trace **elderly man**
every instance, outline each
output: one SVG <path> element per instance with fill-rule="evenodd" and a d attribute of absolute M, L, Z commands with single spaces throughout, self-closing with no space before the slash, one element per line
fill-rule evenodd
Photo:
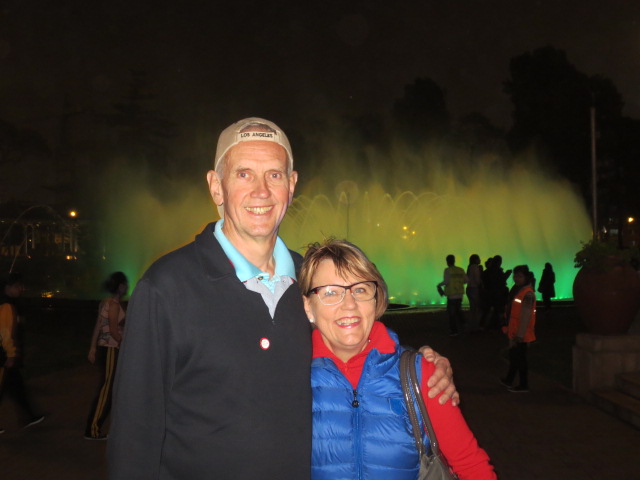
<path fill-rule="evenodd" d="M 226 128 L 219 137 L 214 168 L 207 175 L 210 193 L 223 219 L 207 226 L 192 243 L 162 257 L 152 265 L 139 282 L 131 296 L 114 392 L 114 416 L 107 450 L 111 480 L 160 479 L 308 479 L 310 474 L 311 426 L 310 360 L 311 356 L 310 332 L 295 275 L 301 256 L 288 250 L 277 234 L 281 222 L 292 199 L 297 179 L 288 138 L 277 125 L 264 119 L 248 118 Z M 438 375 L 432 381 L 445 388 L 450 381 L 445 377 L 448 361 L 438 362 Z M 456 389 L 449 385 L 446 398 Z"/>

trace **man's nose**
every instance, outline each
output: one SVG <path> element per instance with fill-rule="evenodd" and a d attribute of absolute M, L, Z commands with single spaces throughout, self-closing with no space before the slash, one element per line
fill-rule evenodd
<path fill-rule="evenodd" d="M 263 178 L 257 178 L 254 183 L 254 187 L 252 192 L 252 196 L 262 198 L 269 197 L 270 193 L 269 187 L 267 181 Z"/>

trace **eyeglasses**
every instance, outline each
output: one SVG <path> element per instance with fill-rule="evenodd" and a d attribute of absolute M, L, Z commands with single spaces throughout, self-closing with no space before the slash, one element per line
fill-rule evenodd
<path fill-rule="evenodd" d="M 316 287 L 308 291 L 307 295 L 314 293 L 318 295 L 318 298 L 322 304 L 327 306 L 336 305 L 342 302 L 348 289 L 356 301 L 361 302 L 372 300 L 376 296 L 378 283 L 375 281 L 365 281 L 346 286 L 336 285 L 328 285 Z"/>

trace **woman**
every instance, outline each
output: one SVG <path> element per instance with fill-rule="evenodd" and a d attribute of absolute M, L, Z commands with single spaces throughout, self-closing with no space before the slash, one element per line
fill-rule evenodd
<path fill-rule="evenodd" d="M 535 335 L 536 305 L 535 293 L 533 287 L 533 276 L 527 265 L 519 265 L 513 270 L 514 287 L 510 307 L 507 313 L 508 325 L 503 328 L 509 339 L 509 367 L 507 376 L 500 381 L 512 392 L 517 393 L 528 392 L 528 362 L 527 358 L 528 344 L 536 339 Z M 517 374 L 519 378 L 518 386 L 512 386 Z"/>
<path fill-rule="evenodd" d="M 549 310 L 551 307 L 551 299 L 556 296 L 555 289 L 555 274 L 551 264 L 547 262 L 542 273 L 539 285 L 538 292 L 542 293 L 542 298 L 545 310 Z"/>
<path fill-rule="evenodd" d="M 312 479 L 416 479 L 419 471 L 419 458 L 405 404 L 399 374 L 399 359 L 402 351 L 397 336 L 378 321 L 388 306 L 388 298 L 386 284 L 378 271 L 361 250 L 346 241 L 329 240 L 323 245 L 316 244 L 310 247 L 305 256 L 299 278 L 306 312 L 315 329 L 312 336 L 313 350 L 312 371 L 313 419 Z M 428 399 L 426 382 L 435 367 L 421 359 L 422 391 L 442 452 L 461 479 L 496 479 L 487 455 L 478 445 L 457 407 L 450 404 L 440 405 L 437 398 Z"/>
<path fill-rule="evenodd" d="M 111 295 L 101 302 L 99 308 L 99 313 L 93 333 L 88 358 L 91 363 L 97 363 L 100 368 L 101 374 L 100 386 L 92 404 L 87 420 L 84 438 L 88 440 L 106 440 L 107 435 L 102 433 L 101 429 L 110 411 L 112 387 L 117 363 L 119 347 L 121 342 L 124 325 L 125 313 L 121 300 L 126 295 L 128 288 L 128 281 L 123 272 L 115 272 L 104 282 L 104 287 Z"/>
<path fill-rule="evenodd" d="M 470 315 L 471 318 L 469 330 L 473 333 L 479 331 L 481 311 L 480 308 L 480 299 L 482 283 L 481 277 L 482 269 L 480 258 L 478 254 L 472 254 L 469 259 L 469 262 L 466 273 L 468 281 L 466 289 L 466 293 L 469 301 Z"/>

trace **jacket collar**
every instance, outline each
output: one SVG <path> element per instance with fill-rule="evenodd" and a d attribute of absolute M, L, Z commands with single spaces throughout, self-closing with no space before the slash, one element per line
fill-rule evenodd
<path fill-rule="evenodd" d="M 220 244 L 214 237 L 215 221 L 207 225 L 202 232 L 196 235 L 194 243 L 197 256 L 201 267 L 202 267 L 204 276 L 211 281 L 216 281 L 229 276 L 233 276 L 237 279 L 233 265 L 225 254 Z"/>

